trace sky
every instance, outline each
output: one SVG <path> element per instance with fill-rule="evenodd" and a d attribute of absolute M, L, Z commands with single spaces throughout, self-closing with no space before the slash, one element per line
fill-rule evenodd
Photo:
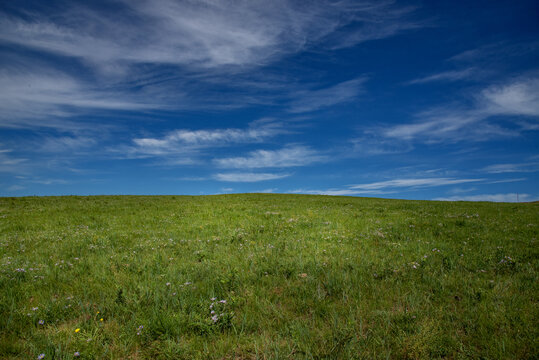
<path fill-rule="evenodd" d="M 424 200 L 539 201 L 539 3 L 535 1 L 392 1 L 190 0 L 32 1 L 22 0 L 0 3 L 0 196 L 132 194 L 184 194 L 195 195 L 256 192 L 340 195 Z"/>

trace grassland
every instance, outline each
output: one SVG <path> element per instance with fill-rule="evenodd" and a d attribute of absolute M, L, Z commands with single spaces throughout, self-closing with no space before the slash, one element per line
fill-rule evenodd
<path fill-rule="evenodd" d="M 539 357 L 539 245 L 539 204 L 449 203 L 318 196 L 249 194 L 199 197 L 178 196 L 156 197 L 133 196 L 18 198 L 0 198 L 0 359 L 95 359 L 437 359 L 530 359 Z"/>

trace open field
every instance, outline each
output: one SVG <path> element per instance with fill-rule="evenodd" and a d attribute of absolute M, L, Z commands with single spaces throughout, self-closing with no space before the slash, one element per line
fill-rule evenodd
<path fill-rule="evenodd" d="M 136 359 L 380 359 L 392 358 L 431 359 L 441 358 L 522 359 L 539 357 L 539 204 L 460 203 L 407 201 L 341 197 L 249 194 L 196 197 L 184 196 L 149 197 L 129 196 L 24 198 L 0 198 L 0 358 L 5 359 L 69 359 L 73 358 Z"/>

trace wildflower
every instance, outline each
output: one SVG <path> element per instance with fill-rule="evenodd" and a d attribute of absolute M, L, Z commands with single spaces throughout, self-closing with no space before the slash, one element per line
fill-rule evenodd
<path fill-rule="evenodd" d="M 213 310 L 210 312 L 213 316 L 215 313 L 215 311 Z"/>
<path fill-rule="evenodd" d="M 103 322 L 104 321 L 103 318 L 100 318 L 100 322 Z"/>
<path fill-rule="evenodd" d="M 218 320 L 218 316 L 216 315 L 215 315 L 214 316 L 213 315 L 211 319 L 215 324 Z"/>
<path fill-rule="evenodd" d="M 170 286 L 171 284 L 172 283 L 168 282 L 167 281 L 166 286 Z"/>
<path fill-rule="evenodd" d="M 215 301 L 217 299 L 214 297 L 210 299 L 212 300 L 210 301 Z"/>
<path fill-rule="evenodd" d="M 80 332 L 80 328 L 76 328 L 78 329 L 75 329 L 75 333 L 76 333 Z"/>
<path fill-rule="evenodd" d="M 226 304 L 226 300 L 220 300 L 219 303 Z"/>
<path fill-rule="evenodd" d="M 80 354 L 77 350 L 74 354 L 74 357 L 79 357 L 80 355 Z"/>
<path fill-rule="evenodd" d="M 32 311 L 36 311 L 40 308 L 37 307 L 34 307 L 33 306 Z"/>
<path fill-rule="evenodd" d="M 39 325 L 43 325 L 44 324 L 44 320 L 39 320 L 38 323 Z"/>
<path fill-rule="evenodd" d="M 46 354 L 42 353 L 38 355 L 37 359 L 39 360 L 44 359 L 45 355 Z"/>

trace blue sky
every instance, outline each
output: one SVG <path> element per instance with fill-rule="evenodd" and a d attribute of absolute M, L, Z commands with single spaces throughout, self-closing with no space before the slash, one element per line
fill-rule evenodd
<path fill-rule="evenodd" d="M 127 194 L 209 194 L 251 192 L 299 193 L 418 199 L 517 201 L 539 200 L 539 4 L 535 1 L 470 1 L 454 2 L 418 1 L 225 1 L 119 0 L 115 1 L 24 1 L 2 2 L 0 12 L 0 196 Z"/>

